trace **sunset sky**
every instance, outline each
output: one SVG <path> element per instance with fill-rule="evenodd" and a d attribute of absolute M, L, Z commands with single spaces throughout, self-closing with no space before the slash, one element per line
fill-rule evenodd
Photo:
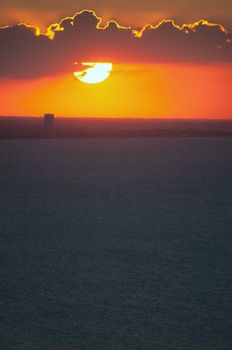
<path fill-rule="evenodd" d="M 75 0 L 58 1 L 0 0 L 0 115 L 39 116 L 49 111 L 59 116 L 94 117 L 148 117 L 179 118 L 211 118 L 232 119 L 231 93 L 232 77 L 232 2 L 228 0 L 215 1 L 147 1 L 78 1 L 78 7 Z M 112 62 L 113 68 L 107 80 L 97 84 L 87 84 L 78 80 L 73 73 L 84 69 L 83 62 Z"/>

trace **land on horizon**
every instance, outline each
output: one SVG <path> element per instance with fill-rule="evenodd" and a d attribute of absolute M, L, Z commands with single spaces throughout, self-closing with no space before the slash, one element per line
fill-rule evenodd
<path fill-rule="evenodd" d="M 184 1 L 65 0 L 0 0 L 0 213 L 1 253 L 0 276 L 1 329 L 0 350 L 185 350 L 232 350 L 231 316 L 232 310 L 231 253 L 232 203 L 232 112 L 231 93 L 232 71 L 232 0 Z"/>
<path fill-rule="evenodd" d="M 0 117 L 0 139 L 11 139 L 56 138 L 88 138 L 101 137 L 105 138 L 118 137 L 208 137 L 212 136 L 223 137 L 232 137 L 232 120 L 216 120 L 200 119 L 196 120 L 192 119 L 164 119 L 156 118 L 157 119 L 148 118 L 144 119 L 140 118 L 76 118 L 56 117 L 54 121 L 54 125 L 47 127 L 44 123 L 43 117 Z"/>

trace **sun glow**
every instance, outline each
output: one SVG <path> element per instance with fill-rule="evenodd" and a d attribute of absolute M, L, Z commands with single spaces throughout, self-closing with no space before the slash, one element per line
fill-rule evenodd
<path fill-rule="evenodd" d="M 82 82 L 90 84 L 94 84 L 102 82 L 108 78 L 112 70 L 112 63 L 108 63 L 98 62 L 97 63 L 91 62 L 83 62 L 82 64 L 81 62 L 82 69 L 73 73 L 76 78 Z"/>

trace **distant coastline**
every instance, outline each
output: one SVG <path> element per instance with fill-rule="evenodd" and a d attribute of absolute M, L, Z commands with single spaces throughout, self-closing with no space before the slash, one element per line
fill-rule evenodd
<path fill-rule="evenodd" d="M 213 120 L 173 119 L 166 119 L 112 118 L 55 118 L 54 125 L 48 128 L 44 124 L 43 118 L 33 117 L 0 117 L 0 139 L 37 139 L 84 138 L 130 138 L 134 137 L 138 138 L 155 137 L 232 137 L 232 120 Z"/>

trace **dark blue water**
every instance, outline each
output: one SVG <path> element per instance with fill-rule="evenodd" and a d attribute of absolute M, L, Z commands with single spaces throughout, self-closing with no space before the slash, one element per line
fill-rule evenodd
<path fill-rule="evenodd" d="M 0 307 L 1 327 L 0 348 L 4 350 L 128 350 L 232 350 L 231 320 L 232 310 L 231 258 L 232 214 L 232 139 L 189 139 L 45 140 L 0 141 L 0 228 L 1 234 L 0 257 Z"/>

